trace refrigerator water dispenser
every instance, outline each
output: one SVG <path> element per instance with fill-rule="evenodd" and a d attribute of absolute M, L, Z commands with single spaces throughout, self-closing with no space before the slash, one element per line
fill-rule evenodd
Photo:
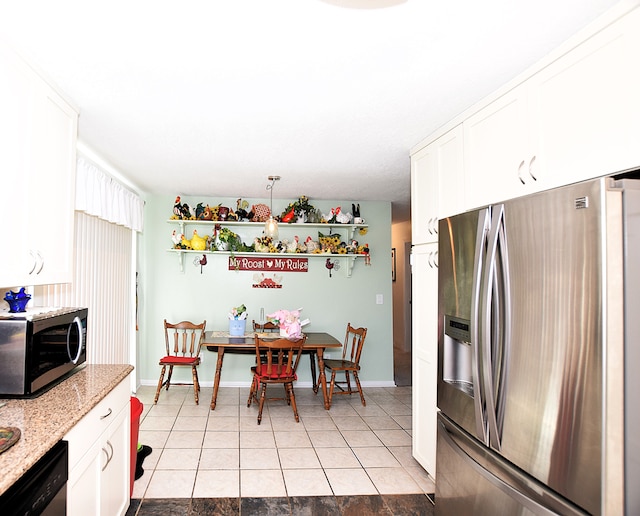
<path fill-rule="evenodd" d="M 473 397 L 472 364 L 472 351 L 470 340 L 469 321 L 451 316 L 447 315 L 445 318 L 445 325 L 443 355 L 443 381 Z"/>

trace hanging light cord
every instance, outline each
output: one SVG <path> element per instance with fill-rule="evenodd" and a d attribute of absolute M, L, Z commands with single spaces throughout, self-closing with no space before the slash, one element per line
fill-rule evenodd
<path fill-rule="evenodd" d="M 273 197 L 273 189 L 275 182 L 279 180 L 281 176 L 269 176 L 268 179 L 272 182 L 266 186 L 266 189 L 270 191 L 270 205 L 271 217 L 273 217 L 273 203 L 272 205 Z"/>

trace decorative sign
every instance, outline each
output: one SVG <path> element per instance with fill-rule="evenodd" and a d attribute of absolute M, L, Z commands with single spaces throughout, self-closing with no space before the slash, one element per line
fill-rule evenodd
<path fill-rule="evenodd" d="M 308 258 L 297 258 L 277 255 L 272 258 L 263 256 L 257 257 L 243 256 L 239 257 L 231 256 L 229 258 L 228 270 L 235 270 L 262 271 L 291 272 L 308 272 Z"/>

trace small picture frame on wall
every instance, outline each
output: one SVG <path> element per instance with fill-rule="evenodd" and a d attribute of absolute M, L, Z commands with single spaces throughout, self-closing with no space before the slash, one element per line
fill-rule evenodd
<path fill-rule="evenodd" d="M 396 248 L 392 248 L 391 250 L 392 266 L 392 281 L 396 282 Z"/>

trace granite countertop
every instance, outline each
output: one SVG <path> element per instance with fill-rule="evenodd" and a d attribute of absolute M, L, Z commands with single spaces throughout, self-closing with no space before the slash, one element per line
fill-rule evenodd
<path fill-rule="evenodd" d="M 134 368 L 128 364 L 110 365 L 96 365 L 90 364 L 82 367 L 75 373 L 58 385 L 36 398 L 30 399 L 1 399 L 0 403 L 6 403 L 0 410 L 0 427 L 18 427 L 21 431 L 21 438 L 12 447 L 0 454 L 0 495 L 4 492 L 17 480 L 95 406 L 113 390 Z"/>

